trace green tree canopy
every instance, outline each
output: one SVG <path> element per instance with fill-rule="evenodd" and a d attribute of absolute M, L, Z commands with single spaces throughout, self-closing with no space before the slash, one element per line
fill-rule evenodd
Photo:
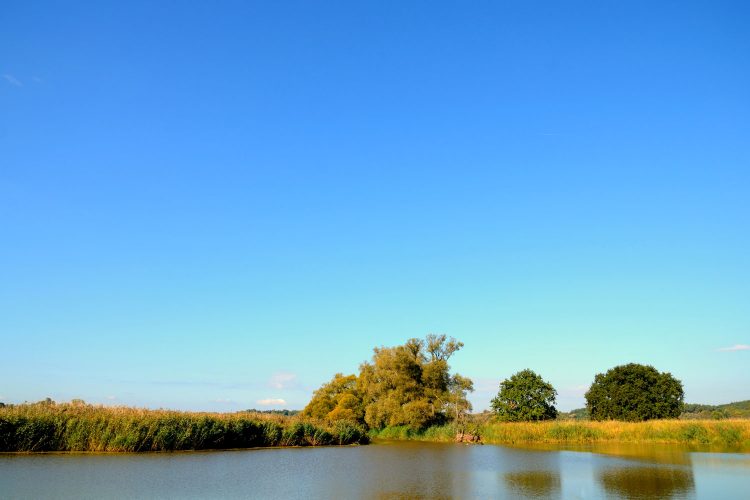
<path fill-rule="evenodd" d="M 593 420 L 605 420 L 610 419 L 630 421 L 640 421 L 654 419 L 679 417 L 683 407 L 684 394 L 682 384 L 669 373 L 661 373 L 652 366 L 632 363 L 615 367 L 603 374 L 597 374 L 593 383 L 586 394 L 587 407 Z"/>
<path fill-rule="evenodd" d="M 375 348 L 372 363 L 362 363 L 360 374 L 360 384 L 365 400 L 365 420 L 369 427 L 378 429 L 387 426 L 407 425 L 417 429 L 448 420 L 458 407 L 459 412 L 469 411 L 470 407 L 465 395 L 473 389 L 468 379 L 460 378 L 461 383 L 452 382 L 448 360 L 452 355 L 463 347 L 463 343 L 442 335 L 428 335 L 424 340 L 413 338 L 400 346 Z"/>
<path fill-rule="evenodd" d="M 424 339 L 409 339 L 405 344 L 393 347 L 375 347 L 372 361 L 361 364 L 359 376 L 337 374 L 332 381 L 324 385 L 314 393 L 313 398 L 303 411 L 304 416 L 326 421 L 347 420 L 357 423 L 365 422 L 369 428 L 380 429 L 387 426 L 407 425 L 417 429 L 463 416 L 471 407 L 466 394 L 474 389 L 470 380 L 457 374 L 451 376 L 448 359 L 464 345 L 444 335 L 429 335 Z"/>
<path fill-rule="evenodd" d="M 354 375 L 345 375 L 338 373 L 328 382 L 315 391 L 311 400 L 301 413 L 301 416 L 331 423 L 338 421 L 347 421 L 358 424 L 364 423 L 364 410 L 361 395 L 358 388 L 358 378 Z"/>
<path fill-rule="evenodd" d="M 551 384 L 543 380 L 541 376 L 529 369 L 525 369 L 515 374 L 501 383 L 498 395 L 491 402 L 492 408 L 503 421 L 533 421 L 554 419 L 557 415 L 557 411 L 554 405 L 557 393 Z"/>

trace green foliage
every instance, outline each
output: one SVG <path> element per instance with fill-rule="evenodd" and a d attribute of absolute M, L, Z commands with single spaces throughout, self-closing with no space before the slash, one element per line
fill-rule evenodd
<path fill-rule="evenodd" d="M 404 425 L 398 426 L 389 426 L 379 429 L 374 429 L 370 430 L 369 435 L 372 439 L 399 440 L 406 440 L 415 439 L 419 434 L 419 432 L 408 426 Z"/>
<path fill-rule="evenodd" d="M 336 444 L 342 445 L 350 443 L 361 443 L 369 441 L 364 427 L 359 425 L 355 425 L 349 422 L 342 420 L 338 421 L 332 426 L 331 431 Z"/>
<path fill-rule="evenodd" d="M 548 429 L 545 436 L 548 440 L 558 442 L 582 442 L 595 441 L 601 438 L 602 434 L 600 430 L 581 424 L 575 424 L 571 425 L 554 425 Z"/>
<path fill-rule="evenodd" d="M 466 416 L 471 411 L 472 407 L 466 396 L 470 392 L 474 392 L 473 383 L 471 379 L 462 376 L 458 374 L 454 374 L 449 378 L 448 389 L 448 398 L 449 414 L 455 423 L 463 423 Z"/>
<path fill-rule="evenodd" d="M 700 444 L 707 444 L 710 442 L 708 430 L 704 426 L 697 424 L 691 424 L 681 428 L 681 441 Z"/>
<path fill-rule="evenodd" d="M 455 424 L 448 424 L 436 425 L 428 427 L 424 429 L 415 429 L 409 426 L 394 426 L 371 430 L 368 435 L 373 439 L 388 440 L 415 440 L 437 442 L 454 442 L 457 431 Z"/>
<path fill-rule="evenodd" d="M 716 420 L 721 420 L 730 418 L 729 412 L 725 409 L 718 409 L 711 412 L 711 417 Z"/>
<path fill-rule="evenodd" d="M 585 395 L 589 412 L 593 420 L 604 420 L 611 419 L 629 421 L 639 421 L 664 418 L 677 418 L 682 411 L 684 395 L 681 382 L 668 373 L 660 373 L 654 367 L 631 363 L 610 369 L 606 374 L 597 374 L 593 384 Z"/>
<path fill-rule="evenodd" d="M 733 418 L 750 418 L 750 400 L 742 401 L 719 405 L 685 404 L 680 418 L 685 419 L 712 419 L 719 420 Z"/>
<path fill-rule="evenodd" d="M 340 421 L 345 421 L 355 424 L 363 424 L 365 411 L 361 394 L 358 385 L 358 378 L 354 375 L 345 376 L 338 372 L 332 380 L 315 391 L 311 400 L 301 413 L 302 417 L 326 422 L 331 424 Z"/>
<path fill-rule="evenodd" d="M 473 388 L 470 380 L 459 375 L 450 376 L 449 358 L 462 347 L 462 343 L 442 335 L 428 335 L 424 340 L 413 338 L 401 346 L 375 348 L 372 363 L 363 363 L 360 369 L 359 384 L 365 408 L 364 420 L 371 429 L 404 426 L 417 430 L 458 418 L 471 408 L 466 396 Z"/>
<path fill-rule="evenodd" d="M 550 383 L 543 381 L 541 376 L 526 368 L 500 383 L 499 393 L 490 403 L 500 420 L 512 422 L 550 420 L 556 418 L 558 412 L 554 406 L 557 392 Z"/>
<path fill-rule="evenodd" d="M 720 425 L 715 428 L 719 436 L 719 441 L 729 446 L 734 447 L 740 446 L 742 442 L 742 434 L 741 429 L 735 426 L 729 425 Z"/>
<path fill-rule="evenodd" d="M 316 446 L 336 444 L 331 433 L 308 422 L 297 422 L 283 430 L 280 446 Z"/>
<path fill-rule="evenodd" d="M 474 389 L 470 380 L 457 374 L 450 375 L 448 359 L 464 345 L 443 335 L 429 335 L 424 339 L 411 339 L 401 346 L 375 348 L 371 362 L 361 364 L 359 376 L 338 374 L 329 382 L 320 387 L 302 412 L 300 416 L 332 425 L 341 421 L 374 429 L 403 426 L 416 430 L 453 419 L 459 420 L 472 408 L 465 395 Z"/>
<path fill-rule="evenodd" d="M 590 416 L 587 408 L 577 408 L 579 409 L 574 409 L 568 412 L 558 412 L 557 420 L 566 420 L 585 421 L 590 420 Z"/>

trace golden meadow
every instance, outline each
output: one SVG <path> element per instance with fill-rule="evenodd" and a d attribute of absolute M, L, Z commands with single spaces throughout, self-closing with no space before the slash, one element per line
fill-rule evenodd
<path fill-rule="evenodd" d="M 473 425 L 473 431 L 480 436 L 483 443 L 513 445 L 542 444 L 633 443 L 676 444 L 737 450 L 750 450 L 750 420 L 742 419 L 710 420 L 653 420 L 641 422 L 601 421 L 574 421 L 558 420 L 534 422 L 499 422 L 491 420 Z M 456 440 L 456 428 L 452 425 L 431 427 L 421 432 L 414 431 L 407 427 L 399 427 L 387 428 L 370 436 L 385 439 L 406 439 L 447 442 Z"/>

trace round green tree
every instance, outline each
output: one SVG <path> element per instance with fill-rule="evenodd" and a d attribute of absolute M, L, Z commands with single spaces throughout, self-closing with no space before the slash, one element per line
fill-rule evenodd
<path fill-rule="evenodd" d="M 532 421 L 556 419 L 557 411 L 554 405 L 557 393 L 551 384 L 543 380 L 541 376 L 526 368 L 500 383 L 499 394 L 491 402 L 491 406 L 501 420 L 508 421 Z"/>
<path fill-rule="evenodd" d="M 587 407 L 592 420 L 611 420 L 638 421 L 679 417 L 683 407 L 684 394 L 682 384 L 669 373 L 661 373 L 652 366 L 632 363 L 615 367 L 603 374 L 597 374 L 593 383 L 586 394 Z"/>

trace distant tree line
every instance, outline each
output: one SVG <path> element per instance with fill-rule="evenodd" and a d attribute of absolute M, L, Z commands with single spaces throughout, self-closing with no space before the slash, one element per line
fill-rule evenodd
<path fill-rule="evenodd" d="M 681 418 L 686 419 L 716 419 L 718 420 L 730 418 L 750 418 L 750 399 L 744 401 L 734 402 L 726 404 L 718 405 L 690 404 L 685 404 Z"/>
<path fill-rule="evenodd" d="M 250 413 L 254 413 L 274 415 L 293 416 L 299 414 L 301 410 L 277 409 L 270 409 L 260 410 L 252 408 L 253 409 L 248 409 L 243 412 Z"/>

